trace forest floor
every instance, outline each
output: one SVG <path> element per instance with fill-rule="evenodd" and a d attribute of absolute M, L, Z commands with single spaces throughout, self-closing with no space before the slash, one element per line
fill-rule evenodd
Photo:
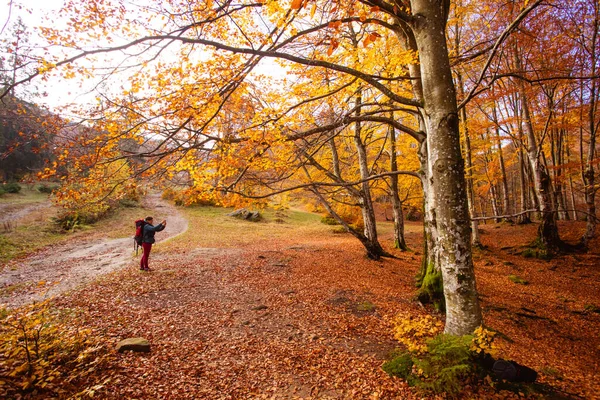
<path fill-rule="evenodd" d="M 394 252 L 398 259 L 368 260 L 358 241 L 345 234 L 333 234 L 333 227 L 321 224 L 318 216 L 297 211 L 266 212 L 266 221 L 254 223 L 226 217 L 227 210 L 212 208 L 177 209 L 154 202 L 144 210 L 128 211 L 154 215 L 156 220 L 168 219 L 167 229 L 158 234 L 150 261 L 151 273 L 139 271 L 137 258 L 131 252 L 131 239 L 118 239 L 120 233 L 131 231 L 133 217 L 114 218 L 92 232 L 9 262 L 0 272 L 4 285 L 1 302 L 10 305 L 22 304 L 55 286 L 57 275 L 34 275 L 54 264 L 66 275 L 88 271 L 89 277 L 56 290 L 55 308 L 80 311 L 80 323 L 102 339 L 111 356 L 82 384 L 95 385 L 96 398 L 119 399 L 256 399 L 397 399 L 428 398 L 399 379 L 389 377 L 379 368 L 397 344 L 393 337 L 391 320 L 398 315 L 408 318 L 433 312 L 414 301 L 414 281 L 421 259 L 422 225 L 408 222 L 405 233 L 412 252 Z M 474 251 L 478 287 L 486 325 L 500 333 L 501 356 L 538 370 L 540 383 L 546 387 L 546 398 L 599 398 L 600 320 L 600 242 L 596 242 L 589 253 L 565 255 L 548 261 L 524 257 L 521 253 L 535 237 L 536 225 L 482 224 L 483 250 Z M 127 337 L 144 337 L 151 342 L 151 353 L 115 353 L 114 344 Z M 77 252 L 87 240 L 98 244 L 107 236 L 121 247 L 90 253 L 73 263 L 64 254 Z M 516 398 L 520 395 L 506 391 L 496 392 L 486 385 L 467 387 L 460 398 Z M 561 236 L 574 242 L 584 229 L 583 223 L 560 223 Z M 390 223 L 381 222 L 381 242 L 389 248 L 393 232 Z M 521 283 L 514 283 L 508 276 L 521 277 Z M 165 242 L 166 236 L 181 233 Z M 19 275 L 23 281 L 10 281 Z"/>

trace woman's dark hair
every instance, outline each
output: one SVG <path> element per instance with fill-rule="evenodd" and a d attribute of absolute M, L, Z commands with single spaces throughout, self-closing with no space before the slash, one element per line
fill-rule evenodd
<path fill-rule="evenodd" d="M 153 220 L 153 217 L 149 216 L 145 218 L 146 223 L 147 222 Z"/>

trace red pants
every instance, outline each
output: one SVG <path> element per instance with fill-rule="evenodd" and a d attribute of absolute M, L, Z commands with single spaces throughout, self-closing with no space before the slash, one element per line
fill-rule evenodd
<path fill-rule="evenodd" d="M 149 269 L 148 264 L 149 256 L 151 251 L 152 245 L 152 243 L 148 243 L 142 242 L 143 253 L 140 264 L 140 269 Z"/>

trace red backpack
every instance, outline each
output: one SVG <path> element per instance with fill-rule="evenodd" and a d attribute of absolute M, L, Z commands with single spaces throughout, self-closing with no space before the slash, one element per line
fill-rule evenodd
<path fill-rule="evenodd" d="M 144 220 L 142 219 L 135 221 L 135 225 L 136 229 L 134 239 L 134 248 L 136 252 L 136 257 L 138 253 L 138 247 L 142 245 L 143 236 L 144 232 L 144 226 L 148 223 Z"/>

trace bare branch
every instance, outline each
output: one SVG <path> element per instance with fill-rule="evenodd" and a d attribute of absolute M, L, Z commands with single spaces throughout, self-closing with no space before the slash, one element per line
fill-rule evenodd
<path fill-rule="evenodd" d="M 529 14 L 532 11 L 540 5 L 545 0 L 535 0 L 526 7 L 504 31 L 496 41 L 488 58 L 482 70 L 478 79 L 473 87 L 468 94 L 458 106 L 458 110 L 466 105 L 473 97 L 475 92 L 478 90 L 478 86 L 480 85 L 498 50 L 501 45 L 518 26 Z"/>

